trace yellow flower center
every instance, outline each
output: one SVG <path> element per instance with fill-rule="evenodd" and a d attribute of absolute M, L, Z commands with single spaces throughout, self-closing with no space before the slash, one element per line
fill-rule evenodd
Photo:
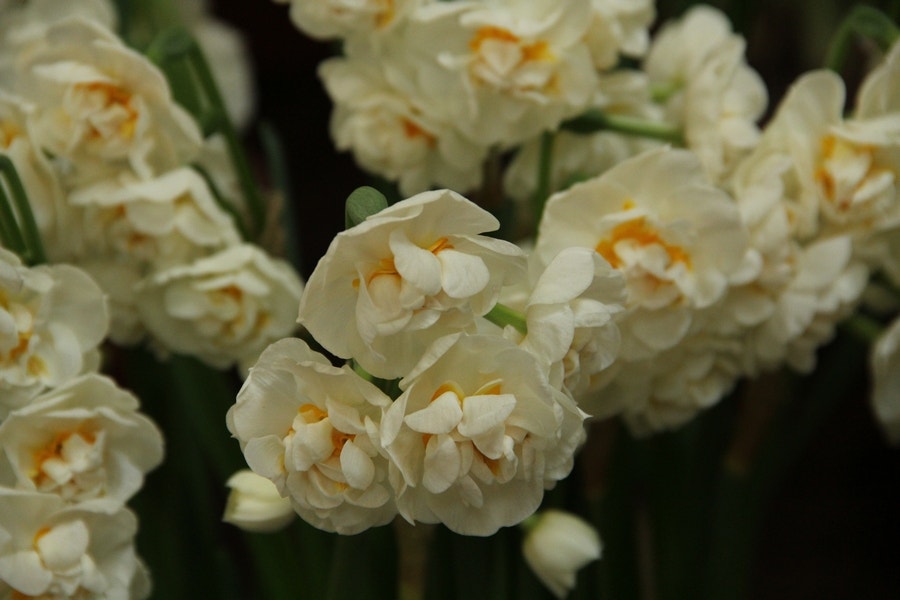
<path fill-rule="evenodd" d="M 878 164 L 875 155 L 877 148 L 873 146 L 853 143 L 829 134 L 821 139 L 819 161 L 814 176 L 828 204 L 838 216 L 845 216 L 849 213 L 859 211 L 863 207 L 867 213 L 874 206 L 880 204 L 879 200 L 892 188 L 896 179 L 896 174 L 890 169 Z"/>
<path fill-rule="evenodd" d="M 139 114 L 133 103 L 133 96 L 127 91 L 118 86 L 105 82 L 76 83 L 75 90 L 76 94 L 83 94 L 99 104 L 104 112 L 108 111 L 115 115 L 116 126 L 114 130 L 119 136 L 127 140 L 132 139 L 136 131 Z M 87 136 L 91 141 L 107 137 L 110 132 L 101 130 L 97 123 L 90 123 Z"/>
<path fill-rule="evenodd" d="M 0 147 L 8 149 L 16 139 L 22 135 L 22 132 L 17 125 L 11 122 L 3 120 L 0 120 Z"/>
<path fill-rule="evenodd" d="M 366 286 L 371 285 L 374 279 L 381 276 L 400 277 L 399 272 L 397 271 L 393 257 L 389 257 L 380 259 L 375 267 L 369 274 L 366 279 Z M 446 237 L 441 237 L 429 246 L 427 250 L 435 255 L 444 250 L 454 248 Z M 360 279 L 356 278 L 352 282 L 353 288 L 358 288 L 360 283 Z"/>
<path fill-rule="evenodd" d="M 34 334 L 33 330 L 34 318 L 33 311 L 28 306 L 10 299 L 4 291 L 0 289 L 0 308 L 13 316 L 14 321 L 21 327 L 25 326 L 17 332 L 17 344 L 5 353 L 0 352 L 0 364 L 10 365 L 18 362 L 28 353 Z M 40 357 L 33 355 L 28 357 L 25 363 L 26 372 L 33 377 L 41 377 L 48 373 L 47 365 Z"/>
<path fill-rule="evenodd" d="M 535 78 L 535 70 L 530 68 L 539 63 L 550 64 L 555 58 L 548 43 L 543 40 L 527 43 L 518 36 L 505 28 L 494 26 L 483 26 L 477 30 L 469 42 L 469 49 L 475 55 L 470 67 L 473 77 L 477 81 L 498 87 L 511 87 L 519 89 L 544 89 L 553 86 L 554 77 L 549 72 Z M 518 75 L 531 73 L 517 83 Z"/>
<path fill-rule="evenodd" d="M 52 460 L 57 460 L 64 461 L 63 452 L 64 454 L 66 443 L 74 436 L 78 436 L 88 444 L 93 445 L 97 439 L 95 434 L 85 429 L 81 429 L 73 431 L 66 431 L 58 432 L 48 444 L 33 453 L 33 468 L 31 474 L 31 478 L 34 482 L 36 486 L 40 487 L 47 481 L 49 477 L 45 470 L 45 462 Z"/>
<path fill-rule="evenodd" d="M 311 403 L 307 403 L 300 406 L 298 412 L 307 424 L 320 422 L 328 417 L 328 412 Z M 331 457 L 339 457 L 344 446 L 349 441 L 353 441 L 357 435 L 343 432 L 333 428 L 332 427 L 331 438 L 333 449 Z"/>
<path fill-rule="evenodd" d="M 603 239 L 596 245 L 595 250 L 608 261 L 613 268 L 619 268 L 623 267 L 623 261 L 616 250 L 616 245 L 623 241 L 631 241 L 640 246 L 656 245 L 664 249 L 669 258 L 670 264 L 681 263 L 690 269 L 691 263 L 689 254 L 680 246 L 667 242 L 656 229 L 648 225 L 644 216 L 617 225 L 610 231 L 608 236 Z"/>

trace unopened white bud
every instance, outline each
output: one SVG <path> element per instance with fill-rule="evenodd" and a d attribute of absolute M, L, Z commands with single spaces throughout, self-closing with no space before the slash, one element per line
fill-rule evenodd
<path fill-rule="evenodd" d="M 575 585 L 577 571 L 590 562 L 601 557 L 601 542 L 597 531 L 586 521 L 572 514 L 556 510 L 548 510 L 531 517 L 521 524 L 527 531 L 523 544 L 523 554 L 528 565 L 537 576 L 557 598 L 564 598 Z"/>
<path fill-rule="evenodd" d="M 230 477 L 226 484 L 231 489 L 226 506 L 223 520 L 247 531 L 258 532 L 272 532 L 280 529 L 289 524 L 295 515 L 289 499 L 281 497 L 274 483 L 267 479 L 249 470 L 240 470 Z"/>

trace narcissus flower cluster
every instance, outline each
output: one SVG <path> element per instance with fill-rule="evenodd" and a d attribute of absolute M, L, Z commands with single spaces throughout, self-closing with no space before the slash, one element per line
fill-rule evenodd
<path fill-rule="evenodd" d="M 162 437 L 155 425 L 138 411 L 138 398 L 96 371 L 99 365 L 99 346 L 110 329 L 106 301 L 98 285 L 83 271 L 70 265 L 24 266 L 16 256 L 0 247 L 0 594 L 16 597 L 114 597 L 145 598 L 149 593 L 149 578 L 133 547 L 138 521 L 124 505 L 142 486 L 144 475 L 162 461 Z"/>
<path fill-rule="evenodd" d="M 567 475 L 584 436 L 584 418 L 618 416 L 638 435 L 679 427 L 729 394 L 738 380 L 786 365 L 808 371 L 839 321 L 856 309 L 872 272 L 893 273 L 896 186 L 897 48 L 864 80 L 849 116 L 844 117 L 844 84 L 836 74 L 819 70 L 799 78 L 766 126 L 758 123 L 769 102 L 764 84 L 744 58 L 745 43 L 721 12 L 701 5 L 650 37 L 651 3 L 533 3 L 488 1 L 395 3 L 387 14 L 380 3 L 294 2 L 291 16 L 311 36 L 343 39 L 344 55 L 324 62 L 319 73 L 335 104 L 331 130 L 339 149 L 351 150 L 360 165 L 396 182 L 405 199 L 375 212 L 337 236 L 313 273 L 300 303 L 299 321 L 340 367 L 296 339 L 277 342 L 256 363 L 227 420 L 253 471 L 271 480 L 302 517 L 322 528 L 351 534 L 398 515 L 410 522 L 441 523 L 462 534 L 485 535 L 521 521 L 538 508 L 545 490 Z M 455 191 L 480 187 L 486 172 L 515 199 L 537 206 L 535 238 L 508 243 L 487 236 L 500 222 Z M 643 60 L 640 68 L 615 69 L 619 55 Z"/>
<path fill-rule="evenodd" d="M 11 28 L 0 44 L 0 64 L 4 74 L 0 95 L 0 149 L 10 156 L 28 194 L 49 260 L 77 264 L 91 274 L 110 298 L 111 340 L 128 345 L 146 341 L 162 355 L 173 352 L 191 353 L 219 368 L 253 361 L 265 345 L 293 331 L 293 318 L 278 306 L 298 301 L 303 282 L 290 266 L 257 248 L 252 261 L 244 258 L 239 220 L 247 220 L 247 200 L 237 190 L 218 136 L 205 139 L 193 117 L 175 101 L 163 71 L 148 58 L 125 45 L 115 31 L 115 11 L 104 2 L 84 3 L 79 10 L 57 0 L 8 8 L 2 19 Z M 206 308 L 184 307 L 184 294 L 175 299 L 174 281 L 212 296 Z M 235 209 L 230 213 L 220 204 L 225 196 Z M 165 301 L 147 300 L 165 295 Z"/>

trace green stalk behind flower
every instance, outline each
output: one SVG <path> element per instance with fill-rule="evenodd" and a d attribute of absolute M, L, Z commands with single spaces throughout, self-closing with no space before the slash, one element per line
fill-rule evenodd
<path fill-rule="evenodd" d="M 0 153 L 0 220 L 0 241 L 6 247 L 20 255 L 24 262 L 32 266 L 46 262 L 46 256 L 42 242 L 26 192 L 13 162 L 6 154 Z"/>

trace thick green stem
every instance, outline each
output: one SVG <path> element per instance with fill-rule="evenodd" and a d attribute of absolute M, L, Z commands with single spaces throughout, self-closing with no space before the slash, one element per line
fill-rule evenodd
<path fill-rule="evenodd" d="M 598 110 L 589 110 L 581 115 L 562 124 L 563 129 L 577 133 L 587 134 L 602 131 L 610 131 L 640 137 L 655 139 L 681 146 L 685 144 L 683 133 L 681 129 L 670 124 L 656 122 L 628 116 L 608 114 Z"/>
<path fill-rule="evenodd" d="M 546 202 L 552 191 L 551 186 L 552 168 L 554 144 L 556 136 L 554 132 L 547 131 L 542 134 L 540 141 L 540 152 L 539 157 L 537 187 L 532 198 L 534 221 L 535 229 L 540 222 Z"/>
<path fill-rule="evenodd" d="M 3 180 L 0 184 L 0 203 L 4 225 L 2 229 L 4 243 L 7 237 L 15 244 L 20 246 L 20 253 L 24 254 L 23 259 L 30 265 L 40 264 L 46 262 L 46 257 L 40 234 L 23 185 L 16 169 L 12 161 L 7 155 L 0 153 L 0 174 Z M 12 206 L 4 188 L 3 181 L 8 188 L 12 199 Z M 17 227 L 16 214 L 20 222 Z"/>
<path fill-rule="evenodd" d="M 870 6 L 856 6 L 843 20 L 833 37 L 826 56 L 825 65 L 827 69 L 840 73 L 846 63 L 852 45 L 853 37 L 857 36 L 874 41 L 883 50 L 888 50 L 900 37 L 900 28 L 884 13 Z"/>
<path fill-rule="evenodd" d="M 484 316 L 487 320 L 501 327 L 509 325 L 513 327 L 523 335 L 527 334 L 527 325 L 525 316 L 509 307 L 502 304 L 498 303 Z"/>

